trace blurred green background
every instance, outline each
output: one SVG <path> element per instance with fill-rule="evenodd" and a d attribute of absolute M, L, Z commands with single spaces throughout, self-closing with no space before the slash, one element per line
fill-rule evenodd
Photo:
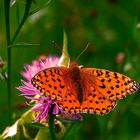
<path fill-rule="evenodd" d="M 12 117 L 14 122 L 23 112 L 21 107 L 25 100 L 15 88 L 20 85 L 20 79 L 22 79 L 20 72 L 24 70 L 24 64 L 31 64 L 32 60 L 43 54 L 46 55 L 50 54 L 61 55 L 61 50 L 52 43 L 54 40 L 61 48 L 63 44 L 63 29 L 65 29 L 68 37 L 68 47 L 71 60 L 73 62 L 89 42 L 91 46 L 86 50 L 78 60 L 78 64 L 87 67 L 94 67 L 103 68 L 115 71 L 120 72 L 131 77 L 137 81 L 140 81 L 140 0 L 101 0 L 103 1 L 95 0 L 51 0 L 46 6 L 36 13 L 30 16 L 25 23 L 15 42 L 15 43 L 22 42 L 34 44 L 40 44 L 40 46 L 18 46 L 11 49 L 12 53 L 11 58 L 11 68 L 12 72 L 11 79 L 12 105 L 13 113 Z M 104 116 L 92 115 L 86 114 L 83 122 L 75 124 L 67 139 L 76 139 L 83 140 L 87 139 L 114 140 L 140 140 L 140 97 L 139 95 L 140 91 L 137 91 L 137 93 L 124 99 L 125 100 L 118 101 L 118 104 L 112 112 Z M 0 134 L 8 124 L 7 88 L 6 81 L 0 79 Z M 11 37 L 13 35 L 23 15 L 23 11 L 25 3 L 25 0 L 17 0 L 15 4 L 10 9 Z M 0 25 L 0 56 L 7 62 L 7 51 L 5 29 L 4 12 L 3 1 L 0 1 L 0 10 L 1 8 L 0 17 L 1 20 Z M 44 4 L 47 1 L 40 0 L 36 0 L 32 6 L 32 10 Z"/>

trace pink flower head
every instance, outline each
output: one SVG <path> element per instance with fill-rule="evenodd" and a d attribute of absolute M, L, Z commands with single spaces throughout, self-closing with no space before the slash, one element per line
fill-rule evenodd
<path fill-rule="evenodd" d="M 21 82 L 22 86 L 17 87 L 18 90 L 22 92 L 22 94 L 21 95 L 28 99 L 32 101 L 34 101 L 34 105 L 32 109 L 32 110 L 36 112 L 37 116 L 36 115 L 35 121 L 45 121 L 49 113 L 56 114 L 56 115 L 62 113 L 64 117 L 66 116 L 71 118 L 72 119 L 79 119 L 79 117 L 78 115 L 70 114 L 65 114 L 63 110 L 59 107 L 55 101 L 55 99 L 53 99 L 47 96 L 42 94 L 39 90 L 32 85 L 31 80 L 38 72 L 47 68 L 54 67 L 58 67 L 59 57 L 53 56 L 47 56 L 49 57 L 43 56 L 38 59 L 33 61 L 31 65 L 26 64 L 24 67 L 25 69 L 25 71 L 20 74 L 27 80 L 21 80 Z"/>

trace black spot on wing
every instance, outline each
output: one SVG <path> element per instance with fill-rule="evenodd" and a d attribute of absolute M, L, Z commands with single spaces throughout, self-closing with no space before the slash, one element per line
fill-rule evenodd
<path fill-rule="evenodd" d="M 104 89 L 105 88 L 106 88 L 105 84 L 100 85 L 99 87 Z"/>

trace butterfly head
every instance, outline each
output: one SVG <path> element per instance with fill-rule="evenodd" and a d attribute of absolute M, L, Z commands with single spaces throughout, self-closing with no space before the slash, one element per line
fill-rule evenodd
<path fill-rule="evenodd" d="M 70 66 L 73 67 L 78 67 L 78 65 L 76 61 L 73 61 Z"/>

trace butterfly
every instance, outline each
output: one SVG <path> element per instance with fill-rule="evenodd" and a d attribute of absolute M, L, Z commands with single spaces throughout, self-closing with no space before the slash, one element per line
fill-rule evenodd
<path fill-rule="evenodd" d="M 109 112 L 114 108 L 117 103 L 117 100 L 122 99 L 138 90 L 139 86 L 139 83 L 124 75 L 119 73 L 110 71 L 109 70 L 94 68 L 80 68 L 76 62 L 73 62 L 69 68 L 67 67 L 53 67 L 45 69 L 39 72 L 31 79 L 32 85 L 38 89 L 41 93 L 52 98 L 53 99 L 55 99 L 59 107 L 63 109 L 65 112 L 74 114 L 75 113 L 80 113 L 101 114 L 99 115 L 105 114 Z"/>

